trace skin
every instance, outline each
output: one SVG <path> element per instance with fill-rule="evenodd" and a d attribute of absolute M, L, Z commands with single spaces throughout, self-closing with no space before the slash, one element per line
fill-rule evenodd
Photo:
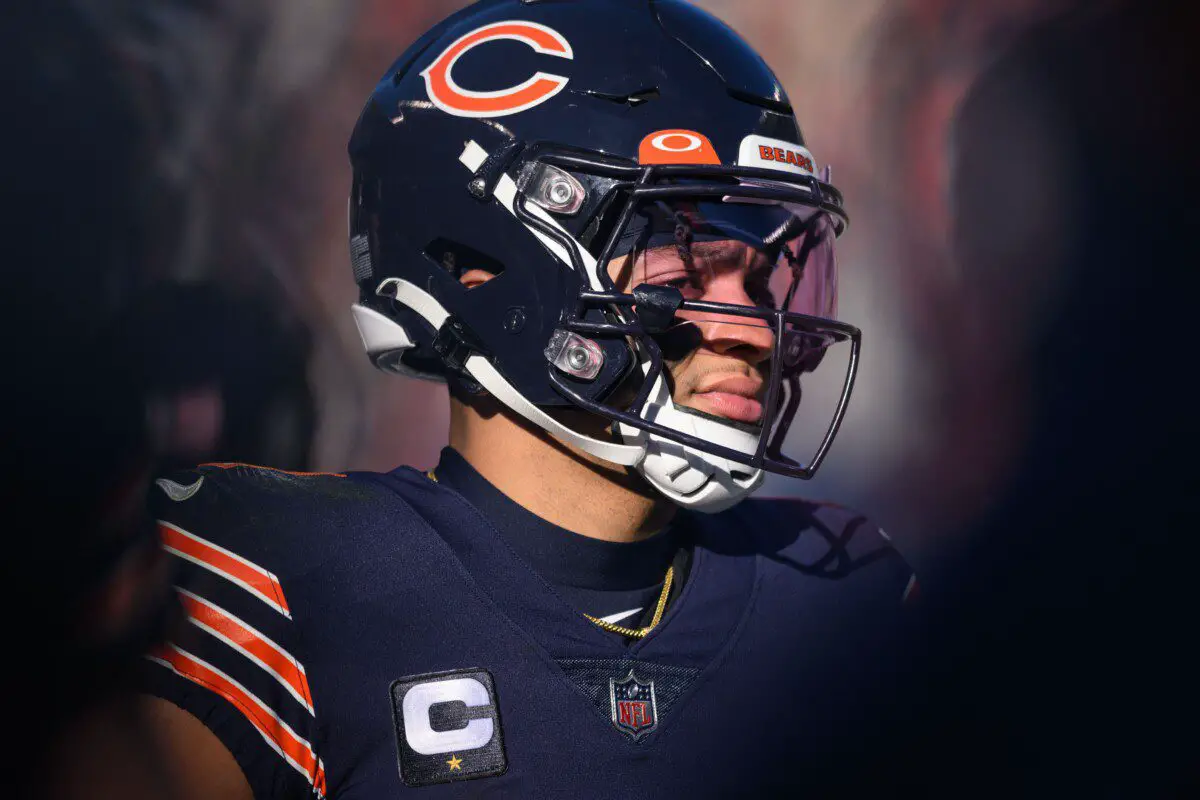
<path fill-rule="evenodd" d="M 168 774 L 165 778 L 171 789 L 170 797 L 180 800 L 206 800 L 220 798 L 231 800 L 254 800 L 251 788 L 234 757 L 221 741 L 203 722 L 169 702 L 155 697 L 142 696 L 138 710 L 143 728 L 150 734 L 145 738 L 156 746 L 157 761 Z"/>
<path fill-rule="evenodd" d="M 578 534 L 613 542 L 631 542 L 654 535 L 670 522 L 677 507 L 653 490 L 633 469 L 612 465 L 555 440 L 485 396 L 466 400 L 451 396 L 450 444 L 487 480 L 533 514 Z M 773 348 L 773 336 L 765 321 L 732 317 L 683 315 L 683 325 L 697 346 L 682 358 L 666 360 L 675 403 L 713 416 L 748 421 L 760 414 L 764 369 Z M 689 275 L 671 247 L 634 261 L 627 257 L 613 261 L 608 270 L 618 288 L 627 291 L 644 282 L 678 286 L 687 298 L 755 306 L 756 282 L 762 267 L 753 251 L 730 242 L 696 244 L 693 250 L 697 271 Z M 146 718 L 168 751 L 190 798 L 221 798 L 253 800 L 249 785 L 229 751 L 206 726 L 183 710 L 161 700 L 147 698 Z M 559 419 L 579 431 L 598 437 L 608 436 L 608 424 L 583 411 L 558 411 Z M 462 283 L 470 289 L 494 277 L 490 273 L 472 269 L 461 276 Z"/>

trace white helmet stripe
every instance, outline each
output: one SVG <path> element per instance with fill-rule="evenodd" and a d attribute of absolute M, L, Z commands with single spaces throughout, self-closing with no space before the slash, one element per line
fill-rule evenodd
<path fill-rule="evenodd" d="M 590 252 L 580 246 L 558 223 L 549 213 L 537 205 L 530 204 L 525 207 L 534 216 L 549 226 L 559 230 L 570 241 L 586 270 L 588 282 L 593 290 L 602 291 L 603 287 L 600 282 L 597 271 L 597 262 Z M 499 179 L 493 193 L 497 200 L 516 218 L 515 203 L 518 190 L 513 179 L 506 174 Z M 532 233 L 566 266 L 573 269 L 573 262 L 569 253 L 558 241 L 533 227 L 525 224 L 526 228 Z M 467 143 L 460 157 L 460 162 L 474 173 L 486 160 L 489 154 L 473 140 Z"/>

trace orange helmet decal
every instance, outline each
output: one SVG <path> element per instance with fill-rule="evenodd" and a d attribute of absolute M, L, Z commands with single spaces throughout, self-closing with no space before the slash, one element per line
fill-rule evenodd
<path fill-rule="evenodd" d="M 639 149 L 639 160 L 641 164 L 702 164 L 719 165 L 721 162 L 710 140 L 704 135 L 694 131 L 677 129 L 655 131 L 642 140 Z"/>

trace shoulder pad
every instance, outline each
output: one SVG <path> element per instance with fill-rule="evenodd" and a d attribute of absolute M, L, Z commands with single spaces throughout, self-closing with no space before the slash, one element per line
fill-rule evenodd
<path fill-rule="evenodd" d="M 362 501 L 382 491 L 372 484 L 335 473 L 298 473 L 241 464 L 209 464 L 159 477 L 151 492 L 150 507 L 168 549 L 188 541 L 199 547 L 224 548 L 277 574 L 302 574 L 334 553 L 348 510 L 366 508 Z"/>
<path fill-rule="evenodd" d="M 309 472 L 296 472 L 239 463 L 224 462 L 203 464 L 191 469 L 176 471 L 158 478 L 155 483 L 161 492 L 155 494 L 152 503 L 156 504 L 167 500 L 183 502 L 199 494 L 203 487 L 209 496 L 215 491 L 227 496 L 253 494 L 257 492 L 275 493 L 296 490 L 306 493 L 317 492 L 327 489 L 336 494 L 335 486 L 347 478 L 345 473 Z"/>
<path fill-rule="evenodd" d="M 257 519 L 274 518 L 315 503 L 322 504 L 332 501 L 360 499 L 373 491 L 370 484 L 352 480 L 342 473 L 301 473 L 237 463 L 208 464 L 160 476 L 151 494 L 150 507 L 157 517 L 189 519 L 214 515 L 219 517 L 236 516 L 249 512 Z"/>
<path fill-rule="evenodd" d="M 189 624 L 181 626 L 170 641 L 148 654 L 143 689 L 171 701 L 206 723 L 234 755 L 257 796 L 276 796 L 277 787 L 288 786 L 298 795 L 325 795 L 325 770 L 318 753 L 319 727 L 305 666 L 314 656 L 305 650 L 300 630 L 319 590 L 311 576 L 330 563 L 344 539 L 349 507 L 372 507 L 360 500 L 375 491 L 370 484 L 334 474 L 304 474 L 238 464 L 212 464 L 159 477 L 150 500 L 164 549 L 171 557 L 180 610 Z"/>

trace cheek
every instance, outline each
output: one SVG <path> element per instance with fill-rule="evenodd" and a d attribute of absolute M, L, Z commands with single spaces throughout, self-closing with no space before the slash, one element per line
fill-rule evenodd
<path fill-rule="evenodd" d="M 691 353 L 679 360 L 665 359 L 662 368 L 671 389 L 671 400 L 677 403 L 684 403 L 692 394 L 692 387 L 696 385 L 695 376 L 696 353 Z"/>

